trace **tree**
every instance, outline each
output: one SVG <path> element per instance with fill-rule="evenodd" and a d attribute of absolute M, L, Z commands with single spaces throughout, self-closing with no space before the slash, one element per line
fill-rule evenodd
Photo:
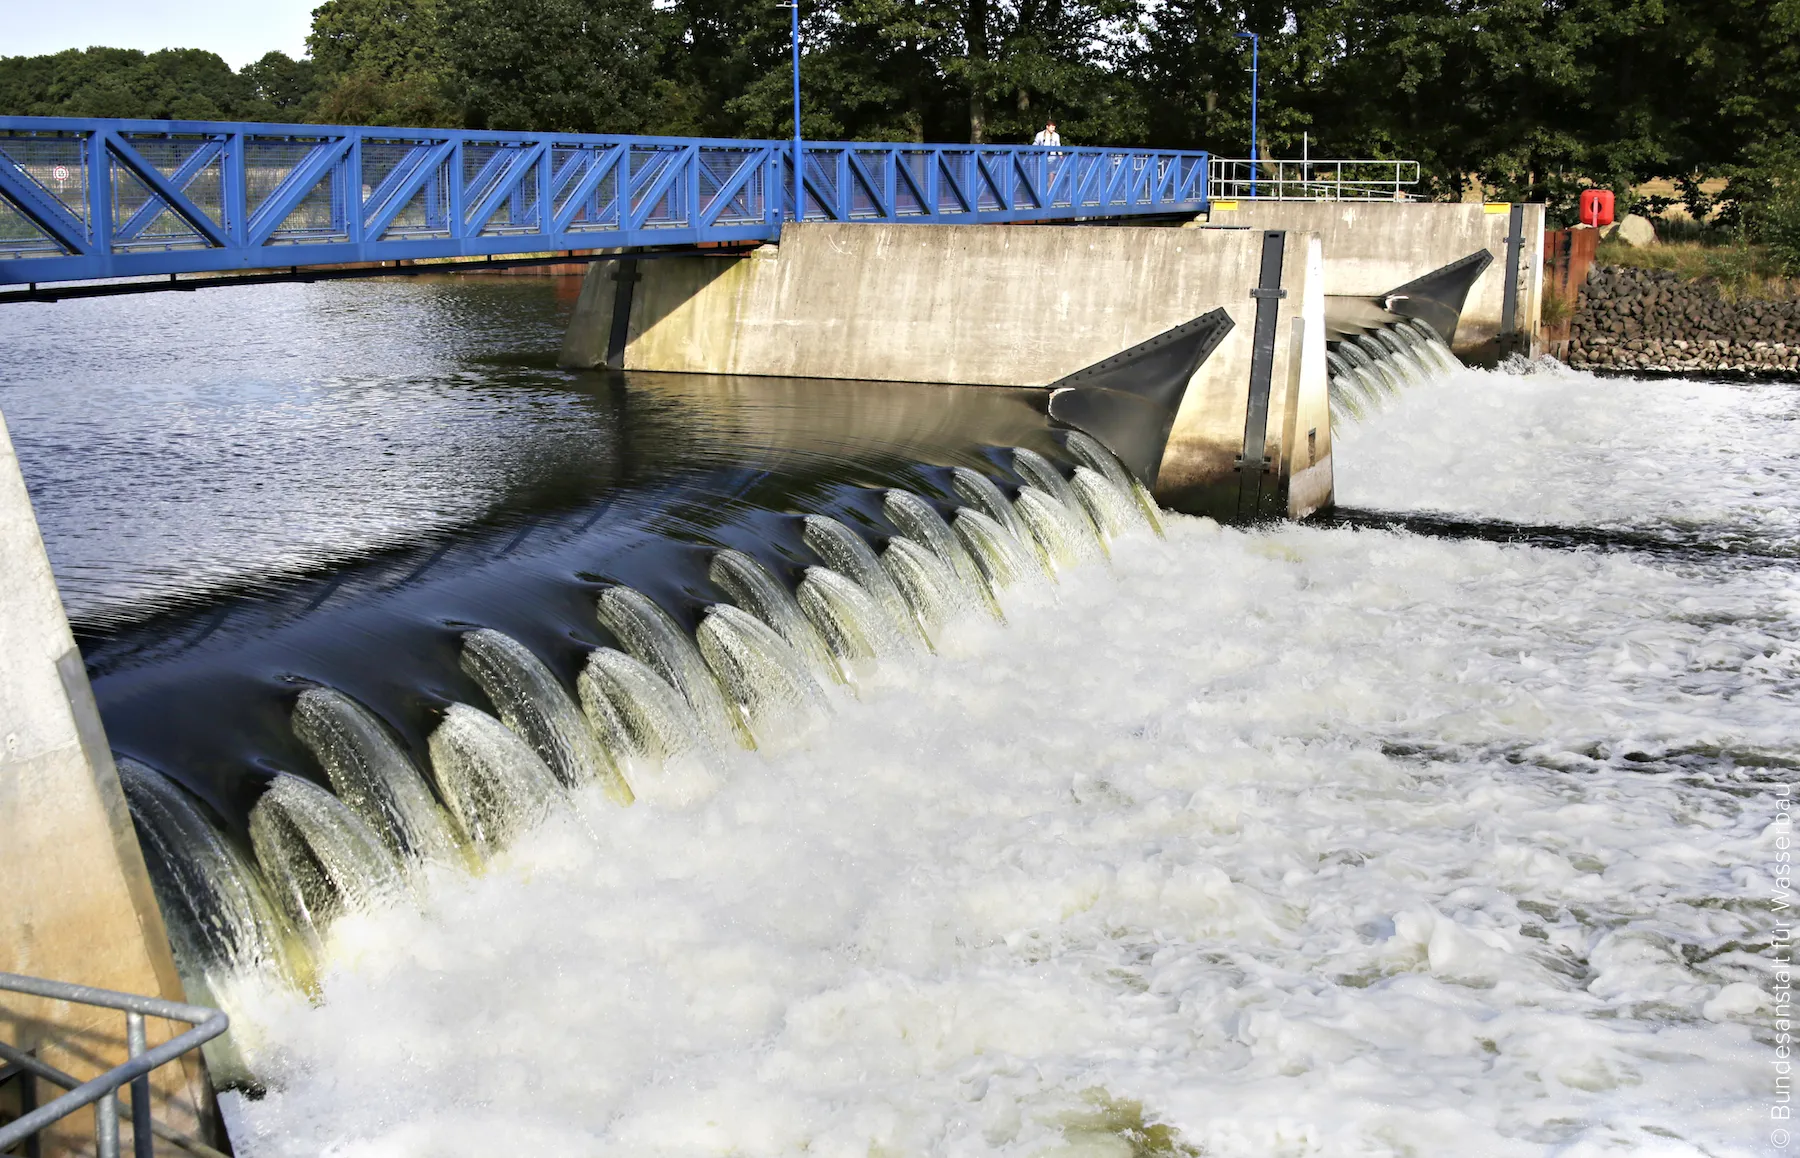
<path fill-rule="evenodd" d="M 1428 193 L 1456 197 L 1473 181 L 1487 194 L 1545 200 L 1566 217 L 1581 186 L 1604 184 L 1623 194 L 1648 177 L 1674 178 L 1696 211 L 1715 207 L 1703 181 L 1725 176 L 1724 220 L 1759 221 L 1757 206 L 1800 181 L 1785 168 L 1800 151 L 1800 0 L 803 0 L 804 134 L 811 139 L 1026 141 L 1047 116 L 1057 118 L 1069 143 L 1147 144 L 1245 156 L 1250 129 L 1249 47 L 1240 30 L 1261 35 L 1261 155 L 1294 157 L 1306 132 L 1317 154 L 1420 160 Z M 792 130 L 788 13 L 768 0 L 327 0 L 316 9 L 307 61 L 271 54 L 235 75 L 209 52 L 90 49 L 34 58 L 0 58 L 0 110 L 15 113 L 634 132 L 785 139 Z"/>
<path fill-rule="evenodd" d="M 92 48 L 33 58 L 0 58 L 0 108 L 23 115 L 209 120 L 231 120 L 248 105 L 248 86 L 215 54 L 198 50 L 165 50 L 150 54 L 135 50 Z"/>
<path fill-rule="evenodd" d="M 679 29 L 647 0 L 445 0 L 444 24 L 447 59 L 459 80 L 465 124 L 479 128 L 584 132 L 639 133 L 690 128 L 696 117 L 680 108 L 685 102 L 680 86 L 664 72 L 664 59 Z"/>
<path fill-rule="evenodd" d="M 440 0 L 326 0 L 314 12 L 313 28 L 307 43 L 322 86 L 315 114 L 320 122 L 450 128 L 463 120 L 454 73 L 441 48 L 444 38 Z"/>
<path fill-rule="evenodd" d="M 318 72 L 316 64 L 310 59 L 294 60 L 277 50 L 244 67 L 239 75 L 247 84 L 250 105 L 239 114 L 243 119 L 304 122 L 311 116 L 318 100 Z"/>
<path fill-rule="evenodd" d="M 853 0 L 843 3 L 807 4 L 803 9 L 802 107 L 804 136 L 816 140 L 941 140 L 946 125 L 956 124 L 944 116 L 951 94 L 946 92 L 939 56 L 942 44 L 952 35 L 953 7 L 930 0 Z M 780 28 L 776 50 L 738 98 L 724 102 L 726 111 L 737 119 L 743 131 L 766 138 L 791 135 L 792 104 L 788 30 Z"/>

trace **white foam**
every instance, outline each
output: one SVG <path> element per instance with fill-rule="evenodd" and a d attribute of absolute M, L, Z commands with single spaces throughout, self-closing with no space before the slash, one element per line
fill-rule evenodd
<path fill-rule="evenodd" d="M 1738 765 L 1795 760 L 1792 693 L 1800 683 L 1800 595 L 1791 571 L 1667 566 L 1649 558 L 1297 527 L 1250 534 L 1171 517 L 1166 542 L 1141 533 L 1120 540 L 1114 563 L 1065 573 L 1058 603 L 1008 603 L 1008 619 L 852 699 L 805 751 L 737 758 L 717 792 L 688 806 L 583 804 L 585 822 L 553 821 L 480 877 L 438 884 L 429 909 L 359 933 L 358 951 L 324 978 L 322 1007 L 273 1003 L 260 1013 L 268 1097 L 242 1107 L 251 1155 L 702 1154 L 1031 1154 L 1079 1142 L 1094 1154 L 1093 1105 L 1134 1103 L 1208 1155 L 1759 1153 L 1771 1075 L 1762 937 L 1774 832 L 1771 773 Z M 1442 508 L 1522 518 L 1656 516 L 1656 488 L 1743 524 L 1748 507 L 1714 491 L 1717 473 L 1650 471 L 1605 497 L 1538 498 L 1546 472 L 1576 483 L 1655 431 L 1661 390 L 1697 425 L 1668 452 L 1703 460 L 1743 418 L 1709 387 L 1464 375 L 1441 404 L 1414 392 L 1339 444 L 1339 471 L 1361 504 L 1425 495 Z M 1445 433 L 1457 398 L 1485 440 L 1486 472 L 1419 452 Z"/>
<path fill-rule="evenodd" d="M 1405 391 L 1389 401 L 1382 417 L 1333 431 L 1338 502 L 1351 506 L 1400 511 L 1429 510 L 1531 523 L 1651 527 L 1776 537 L 1790 545 L 1800 540 L 1800 392 L 1786 383 L 1744 384 L 1608 379 L 1557 367 L 1523 375 L 1464 370 L 1429 388 Z"/>

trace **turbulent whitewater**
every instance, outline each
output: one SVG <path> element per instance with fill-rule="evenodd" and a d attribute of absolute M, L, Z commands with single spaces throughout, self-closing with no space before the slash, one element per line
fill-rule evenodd
<path fill-rule="evenodd" d="M 367 876 L 379 899 L 320 925 L 313 999 L 282 983 L 239 998 L 236 1040 L 267 1094 L 228 1100 L 242 1152 L 263 1155 L 771 1154 L 1748 1154 L 1765 1152 L 1772 1078 L 1773 863 L 1800 749 L 1796 739 L 1800 410 L 1789 387 L 1603 381 L 1569 373 L 1465 373 L 1396 395 L 1337 440 L 1340 503 L 1480 531 L 1447 536 L 1342 526 L 1240 531 L 1172 515 L 1160 540 L 1141 518 L 1103 545 L 1094 527 L 1131 514 L 1122 489 L 1095 512 L 1101 469 L 1028 487 L 1008 505 L 957 474 L 969 508 L 946 525 L 889 496 L 917 531 L 874 565 L 822 522 L 807 535 L 825 560 L 790 594 L 725 552 L 713 564 L 741 610 L 708 617 L 694 654 L 666 640 L 655 614 L 621 595 L 604 608 L 630 646 L 591 666 L 575 696 L 590 721 L 617 709 L 610 757 L 557 748 L 556 719 L 465 722 L 442 742 L 450 767 L 502 763 L 469 783 L 517 782 L 531 805 L 521 833 L 495 829 L 485 872 L 459 863 L 485 823 L 482 800 L 421 821 L 405 793 L 340 794 L 371 830 L 319 871 Z M 698 661 L 783 693 L 751 706 L 725 682 L 746 737 L 683 734 L 670 674 Z M 359 776 L 334 739 L 357 734 L 357 709 L 321 693 L 307 718 L 332 778 Z M 529 687 L 536 674 L 501 642 L 481 637 L 467 662 L 499 686 Z M 277 844 L 325 815 L 318 794 L 288 788 L 263 826 Z M 1502 543 L 1508 523 L 1569 529 L 1567 544 Z M 671 791 L 638 790 L 686 759 L 702 765 Z M 984 565 L 974 594 L 957 551 Z M 295 876 L 296 905 L 319 892 Z M 412 816 L 391 835 L 372 820 Z"/>

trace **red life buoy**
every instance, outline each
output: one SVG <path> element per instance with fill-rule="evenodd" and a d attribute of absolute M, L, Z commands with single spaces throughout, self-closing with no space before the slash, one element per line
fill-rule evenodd
<path fill-rule="evenodd" d="M 1587 189 L 1580 194 L 1579 205 L 1580 223 L 1598 228 L 1612 224 L 1614 219 L 1614 193 L 1609 189 Z"/>

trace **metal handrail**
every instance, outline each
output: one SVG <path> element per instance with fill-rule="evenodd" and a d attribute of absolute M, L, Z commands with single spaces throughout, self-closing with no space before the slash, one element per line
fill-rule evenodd
<path fill-rule="evenodd" d="M 1299 160 L 1219 158 L 1210 159 L 1209 190 L 1212 200 L 1408 201 L 1417 199 L 1410 189 L 1420 184 L 1420 165 L 1418 161 L 1371 159 L 1305 159 Z"/>
<path fill-rule="evenodd" d="M 0 1068 L 0 1084 L 19 1073 L 35 1076 L 65 1089 L 74 1089 L 81 1084 L 80 1080 L 14 1047 L 0 1043 L 0 1060 L 9 1064 Z M 181 1134 L 153 1120 L 150 1128 L 154 1135 L 200 1158 L 230 1158 L 222 1152 L 204 1143 Z M 27 1142 L 27 1156 L 38 1158 L 34 1139 Z"/>
<path fill-rule="evenodd" d="M 96 1142 L 99 1158 L 117 1158 L 119 1151 L 118 1091 L 130 1084 L 134 1150 L 138 1158 L 153 1158 L 153 1136 L 158 1132 L 151 1120 L 149 1073 L 224 1033 L 230 1024 L 226 1013 L 208 1008 L 75 984 L 0 972 L 0 990 L 126 1012 L 130 1060 L 82 1084 L 8 1045 L 3 1053 L 10 1064 L 60 1085 L 73 1084 L 69 1092 L 0 1128 L 0 1151 L 4 1151 L 83 1107 L 96 1104 Z M 144 1016 L 189 1023 L 195 1027 L 154 1048 L 147 1048 Z"/>

